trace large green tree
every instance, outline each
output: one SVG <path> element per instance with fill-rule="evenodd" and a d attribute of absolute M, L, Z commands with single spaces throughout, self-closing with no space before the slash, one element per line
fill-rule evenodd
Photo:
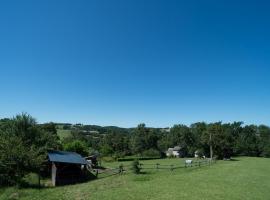
<path fill-rule="evenodd" d="M 19 183 L 26 174 L 30 172 L 37 172 L 41 169 L 42 165 L 46 158 L 47 152 L 50 149 L 56 149 L 59 145 L 57 136 L 40 128 L 37 124 L 36 120 L 28 114 L 24 113 L 9 120 L 1 121 L 0 130 L 0 164 L 1 176 L 2 180 L 6 180 L 5 183 L 12 184 Z"/>

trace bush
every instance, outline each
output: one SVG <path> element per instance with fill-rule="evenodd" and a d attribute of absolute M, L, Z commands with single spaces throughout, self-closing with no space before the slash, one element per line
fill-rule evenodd
<path fill-rule="evenodd" d="M 114 153 L 113 157 L 115 160 L 119 160 L 117 159 L 121 158 L 125 157 L 125 154 L 120 152 L 115 152 L 117 153 Z"/>
<path fill-rule="evenodd" d="M 269 158 L 270 156 L 270 146 L 265 146 L 267 147 L 264 147 L 262 154 L 263 157 L 265 157 Z"/>
<path fill-rule="evenodd" d="M 138 160 L 134 160 L 132 163 L 132 168 L 131 169 L 134 174 L 139 174 L 141 169 L 139 165 L 139 161 Z"/>
<path fill-rule="evenodd" d="M 127 158 L 118 158 L 117 161 L 120 162 L 128 161 L 141 160 L 149 160 L 160 159 L 160 157 L 129 157 Z"/>
<path fill-rule="evenodd" d="M 110 146 L 106 144 L 106 145 L 101 146 L 100 153 L 104 156 L 111 156 L 113 154 L 113 150 Z"/>
<path fill-rule="evenodd" d="M 83 156 L 88 156 L 89 152 L 89 150 L 85 142 L 83 142 L 79 140 L 74 140 L 74 141 L 64 144 L 64 150 L 67 151 L 75 152 Z"/>

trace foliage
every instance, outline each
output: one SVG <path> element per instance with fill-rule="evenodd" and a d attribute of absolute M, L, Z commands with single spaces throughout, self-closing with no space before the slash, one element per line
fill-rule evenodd
<path fill-rule="evenodd" d="M 1 121 L 0 126 L 0 169 L 1 175 L 2 185 L 7 184 L 19 184 L 22 180 L 25 175 L 30 172 L 39 172 L 45 159 L 47 154 L 47 150 L 54 149 L 59 147 L 58 139 L 55 133 L 37 125 L 36 120 L 26 113 L 22 113 L 22 114 L 8 120 Z"/>
<path fill-rule="evenodd" d="M 236 161 L 219 161 L 214 165 L 210 167 L 205 167 L 199 170 L 180 168 L 172 172 L 168 170 L 147 170 L 145 174 L 135 175 L 131 173 L 124 173 L 124 175 L 118 175 L 100 179 L 96 181 L 91 181 L 86 183 L 46 189 L 25 189 L 7 188 L 0 190 L 0 200 L 4 200 L 9 199 L 17 194 L 19 200 L 35 200 L 39 199 L 54 200 L 64 200 L 85 199 L 98 200 L 102 199 L 106 200 L 111 199 L 124 200 L 128 199 L 137 200 L 144 199 L 155 200 L 168 199 L 172 200 L 187 199 L 193 200 L 210 199 L 251 199 L 262 200 L 269 199 L 270 193 L 270 159 L 258 158 L 238 157 Z M 180 159 L 163 159 L 151 161 L 143 161 L 142 164 L 152 164 L 159 163 L 165 165 L 172 164 L 176 165 L 184 161 Z M 114 168 L 119 168 L 119 162 L 104 164 L 106 166 Z"/>
<path fill-rule="evenodd" d="M 141 169 L 140 168 L 139 162 L 137 159 L 132 162 L 132 166 L 131 169 L 134 174 L 139 174 Z"/>
<path fill-rule="evenodd" d="M 112 157 L 108 156 L 104 156 L 103 158 L 102 156 L 102 161 L 109 162 L 113 162 L 116 160 Z"/>
<path fill-rule="evenodd" d="M 124 158 L 118 158 L 117 161 L 120 162 L 128 161 L 141 160 L 151 160 L 160 159 L 160 157 L 126 157 Z"/>
<path fill-rule="evenodd" d="M 172 135 L 171 139 L 171 143 L 175 146 L 177 145 L 181 147 L 181 157 L 184 157 L 193 156 L 194 153 L 196 149 L 195 144 L 195 139 L 193 134 L 187 126 L 183 125 L 175 125 L 171 130 L 171 135 Z"/>
<path fill-rule="evenodd" d="M 145 124 L 139 124 L 137 128 L 132 136 L 131 141 L 132 151 L 134 154 L 138 154 L 142 155 L 144 151 L 151 148 L 153 149 L 157 149 L 158 143 L 158 135 L 153 129 L 147 128 L 146 128 Z"/>
<path fill-rule="evenodd" d="M 224 124 L 220 122 L 207 124 L 203 122 L 198 122 L 188 126 L 179 124 L 174 126 L 168 131 L 164 131 L 164 129 L 152 128 L 146 127 L 145 124 L 139 124 L 137 128 L 126 129 L 114 127 L 102 127 L 89 125 L 79 126 L 76 129 L 72 128 L 70 136 L 63 139 L 63 144 L 75 140 L 79 140 L 84 142 L 93 149 L 100 152 L 102 156 L 110 156 L 116 159 L 132 155 L 137 155 L 137 157 L 151 156 L 149 150 L 156 155 L 163 155 L 167 149 L 176 146 L 181 146 L 180 157 L 193 157 L 196 150 L 200 150 L 200 154 L 210 157 L 210 144 L 212 144 L 214 156 L 216 156 L 221 159 L 236 155 L 259 156 L 269 157 L 270 135 L 270 128 L 264 125 L 258 126 L 252 125 L 244 126 L 242 122 L 225 123 Z M 98 133 L 100 130 L 103 134 Z M 210 134 L 212 138 L 210 142 Z M 98 131 L 93 131 L 97 128 Z"/>
<path fill-rule="evenodd" d="M 65 144 L 64 145 L 64 150 L 67 151 L 75 152 L 83 156 L 88 156 L 89 154 L 89 150 L 86 143 L 82 141 L 78 140 L 74 140 L 74 141 L 69 142 Z"/>
<path fill-rule="evenodd" d="M 218 122 L 209 124 L 202 122 L 195 123 L 188 126 L 179 124 L 175 125 L 170 129 L 150 128 L 144 124 L 140 124 L 135 128 L 121 128 L 112 126 L 104 127 L 92 125 L 73 124 L 53 124 L 55 123 L 37 124 L 35 119 L 27 114 L 23 113 L 10 119 L 5 118 L 0 120 L 0 174 L 2 183 L 14 184 L 19 182 L 28 172 L 36 172 L 43 168 L 43 164 L 49 149 L 63 149 L 69 151 L 74 151 L 84 156 L 95 154 L 120 160 L 148 159 L 159 158 L 169 148 L 176 146 L 181 146 L 180 155 L 183 157 L 193 157 L 195 152 L 199 150 L 200 155 L 210 156 L 210 146 L 212 146 L 214 155 L 220 159 L 227 158 L 237 155 L 270 157 L 270 127 L 263 125 L 245 125 L 241 122 L 225 123 Z"/>
<path fill-rule="evenodd" d="M 161 155 L 160 151 L 159 151 L 155 149 L 149 149 L 144 151 L 143 151 L 142 155 L 145 157 L 159 157 L 160 159 Z"/>

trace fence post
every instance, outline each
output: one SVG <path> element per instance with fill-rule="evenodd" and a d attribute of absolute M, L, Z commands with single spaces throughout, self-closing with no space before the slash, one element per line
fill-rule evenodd
<path fill-rule="evenodd" d="M 199 161 L 199 168 L 200 166 L 200 159 Z"/>
<path fill-rule="evenodd" d="M 38 186 L 40 190 L 41 187 L 41 180 L 40 171 L 39 169 L 38 178 Z"/>
<path fill-rule="evenodd" d="M 123 165 L 121 163 L 119 166 L 119 174 L 122 174 L 123 172 Z"/>
<path fill-rule="evenodd" d="M 97 168 L 96 173 L 96 178 L 98 178 L 98 173 L 99 173 Z"/>
<path fill-rule="evenodd" d="M 156 169 L 159 169 L 159 163 L 156 164 Z"/>

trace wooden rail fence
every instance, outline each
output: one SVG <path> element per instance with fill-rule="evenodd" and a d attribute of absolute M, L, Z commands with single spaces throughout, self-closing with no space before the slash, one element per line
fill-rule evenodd
<path fill-rule="evenodd" d="M 141 170 L 154 170 L 152 169 L 161 170 L 168 170 L 172 171 L 176 169 L 182 168 L 201 167 L 205 166 L 209 166 L 217 162 L 215 161 L 217 160 L 204 159 L 206 160 L 192 160 L 192 162 L 188 164 L 186 162 L 183 164 L 178 164 L 180 165 L 175 164 L 167 165 L 158 163 L 154 164 L 143 163 L 139 163 L 139 166 Z M 97 178 L 103 178 L 119 174 L 123 174 L 125 172 L 130 171 L 132 166 L 131 164 L 127 165 L 125 165 L 121 164 L 118 168 L 96 169 L 92 172 L 95 173 L 95 174 Z"/>

